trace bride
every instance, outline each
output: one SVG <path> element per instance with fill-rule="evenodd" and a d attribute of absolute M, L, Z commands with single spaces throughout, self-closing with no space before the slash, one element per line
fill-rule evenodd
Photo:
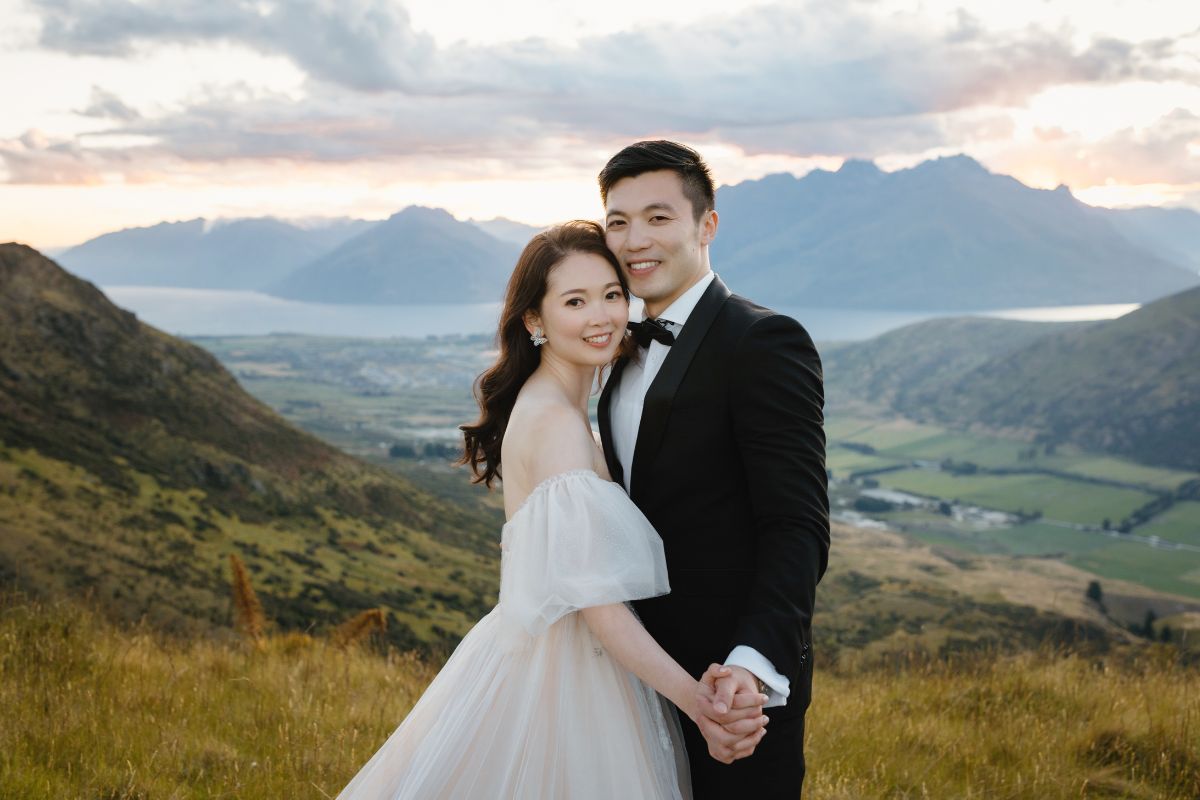
<path fill-rule="evenodd" d="M 601 226 L 576 220 L 535 235 L 524 250 L 509 281 L 501 317 L 498 361 L 479 380 L 479 422 L 465 427 L 465 461 L 486 486 L 502 476 L 506 521 L 501 536 L 500 602 L 466 636 L 407 717 L 337 797 L 341 800 L 438 798 L 691 798 L 689 775 L 676 708 L 694 723 L 711 707 L 712 684 L 725 670 L 715 664 L 698 682 L 659 647 L 625 603 L 669 592 L 662 540 L 609 474 L 589 424 L 588 404 L 598 369 L 611 364 L 625 339 L 629 294 L 617 263 L 605 245 Z M 743 718 L 724 727 L 752 748 L 765 732 L 759 708 L 766 697 L 738 695 L 734 702 Z"/>

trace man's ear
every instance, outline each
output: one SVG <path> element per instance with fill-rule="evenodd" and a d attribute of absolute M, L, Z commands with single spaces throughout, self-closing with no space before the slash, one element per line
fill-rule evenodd
<path fill-rule="evenodd" d="M 701 245 L 710 245 L 716 235 L 718 226 L 718 215 L 714 208 L 706 212 L 702 217 L 700 221 Z"/>

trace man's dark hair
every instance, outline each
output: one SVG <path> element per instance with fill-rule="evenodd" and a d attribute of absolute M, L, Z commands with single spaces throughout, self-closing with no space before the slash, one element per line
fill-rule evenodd
<path fill-rule="evenodd" d="M 612 157 L 598 175 L 602 200 L 606 206 L 608 192 L 614 184 L 625 178 L 635 177 L 647 172 L 662 170 L 671 170 L 680 176 L 684 195 L 692 205 L 694 218 L 698 222 L 704 213 L 715 208 L 715 194 L 713 182 L 709 169 L 698 152 L 683 144 L 665 140 L 640 141 L 628 146 Z"/>

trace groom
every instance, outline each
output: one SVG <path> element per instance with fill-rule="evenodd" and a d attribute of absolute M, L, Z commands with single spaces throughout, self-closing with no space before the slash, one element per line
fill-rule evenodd
<path fill-rule="evenodd" d="M 666 650 L 697 678 L 714 662 L 731 668 L 719 682 L 711 717 L 685 729 L 695 798 L 799 798 L 804 774 L 803 743 L 804 715 L 811 698 L 812 664 L 811 624 L 816 586 L 824 572 L 830 547 L 821 364 L 811 339 L 800 323 L 732 294 L 710 268 L 709 247 L 719 227 L 709 167 L 692 148 L 669 141 L 643 141 L 615 154 L 598 176 L 606 213 L 606 242 L 620 262 L 632 292 L 644 301 L 646 321 L 629 325 L 640 345 L 635 356 L 618 360 L 600 398 L 598 416 L 608 468 L 662 536 L 669 570 L 671 594 L 634 604 L 647 629 Z M 766 694 L 767 733 L 747 757 L 752 738 L 739 742 L 720 725 L 733 719 L 734 693 Z"/>

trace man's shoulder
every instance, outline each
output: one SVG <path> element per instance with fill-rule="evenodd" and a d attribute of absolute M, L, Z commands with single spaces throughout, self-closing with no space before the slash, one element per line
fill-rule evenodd
<path fill-rule="evenodd" d="M 811 340 L 807 331 L 801 323 L 793 317 L 760 304 L 743 296 L 733 293 L 728 299 L 723 309 L 728 325 L 737 332 L 744 334 L 752 329 L 773 331 L 788 330 L 794 331 Z"/>

